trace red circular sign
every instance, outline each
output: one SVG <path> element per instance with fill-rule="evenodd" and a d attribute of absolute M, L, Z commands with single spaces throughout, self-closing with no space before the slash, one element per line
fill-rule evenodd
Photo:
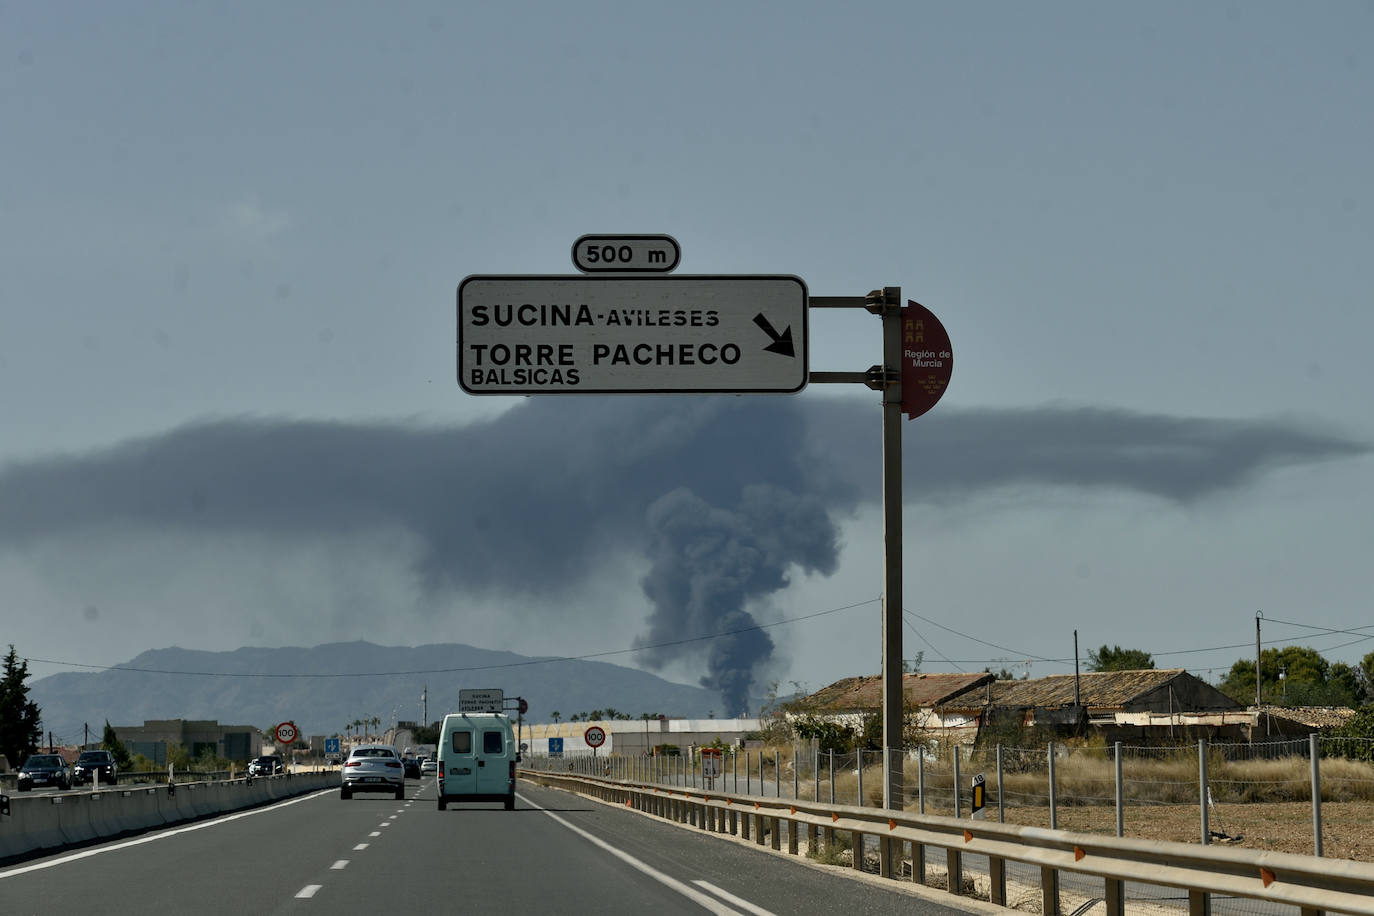
<path fill-rule="evenodd" d="M 296 741 L 298 734 L 298 728 L 290 721 L 281 723 L 275 728 L 274 733 L 275 738 L 278 743 L 289 745 Z"/>
<path fill-rule="evenodd" d="M 589 747 L 596 748 L 604 744 L 606 737 L 605 731 L 600 726 L 589 726 L 584 733 L 584 741 Z"/>
<path fill-rule="evenodd" d="M 952 348 L 947 331 L 932 312 L 915 301 L 909 300 L 907 306 L 901 310 L 902 344 L 901 379 L 902 411 L 910 420 L 928 412 L 946 391 L 952 374 Z"/>

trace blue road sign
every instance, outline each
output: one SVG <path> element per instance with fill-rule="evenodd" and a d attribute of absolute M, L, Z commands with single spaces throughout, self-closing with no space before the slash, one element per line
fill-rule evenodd
<path fill-rule="evenodd" d="M 326 754 L 337 754 L 341 752 L 341 739 L 335 737 L 330 738 L 326 738 L 324 742 L 324 750 Z"/>
<path fill-rule="evenodd" d="M 548 752 L 550 756 L 561 756 L 563 752 L 563 738 L 548 738 Z"/>

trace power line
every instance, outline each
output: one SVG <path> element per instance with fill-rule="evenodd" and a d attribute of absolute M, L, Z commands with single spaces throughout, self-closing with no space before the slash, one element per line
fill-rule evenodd
<path fill-rule="evenodd" d="M 951 665 L 957 664 L 949 659 L 942 653 L 916 628 L 904 615 L 903 623 L 937 655 L 944 661 Z"/>

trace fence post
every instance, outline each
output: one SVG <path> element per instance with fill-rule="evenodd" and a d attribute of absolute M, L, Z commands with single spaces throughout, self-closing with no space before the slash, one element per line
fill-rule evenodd
<path fill-rule="evenodd" d="M 1003 765 L 1002 746 L 1000 743 L 996 745 L 996 756 L 998 803 L 998 819 L 999 823 L 1005 823 L 1003 795 Z"/>
<path fill-rule="evenodd" d="M 774 755 L 776 790 L 776 797 L 781 798 L 782 796 L 781 783 L 781 772 L 779 764 L 779 753 L 776 749 Z"/>
<path fill-rule="evenodd" d="M 919 813 L 924 814 L 926 810 L 924 792 L 924 744 L 922 744 L 918 751 L 918 789 Z"/>
<path fill-rule="evenodd" d="M 953 758 L 953 787 L 954 817 L 957 818 L 961 817 L 961 781 L 959 751 L 959 746 L 957 742 L 952 744 Z"/>
<path fill-rule="evenodd" d="M 1116 837 L 1124 837 L 1124 804 L 1122 758 L 1122 746 L 1120 741 L 1115 741 L 1114 746 L 1115 761 L 1114 766 L 1115 771 Z"/>
<path fill-rule="evenodd" d="M 1201 842 L 1204 846 L 1209 845 L 1210 839 L 1208 812 L 1208 805 L 1207 742 L 1205 738 L 1199 738 L 1198 743 L 1199 762 Z"/>
<path fill-rule="evenodd" d="M 856 748 L 857 805 L 861 807 L 864 805 L 863 788 L 863 765 L 862 758 L 863 752 L 862 748 Z"/>
<path fill-rule="evenodd" d="M 1323 834 L 1321 818 L 1321 793 L 1319 767 L 1319 746 L 1317 733 L 1310 733 L 1309 738 L 1312 794 L 1312 810 L 1314 837 L 1314 856 L 1323 857 Z"/>
<path fill-rule="evenodd" d="M 799 755 L 795 744 L 793 750 L 793 771 L 794 775 L 793 784 L 793 796 L 794 800 L 799 799 Z M 795 829 L 795 821 L 793 825 Z"/>
<path fill-rule="evenodd" d="M 832 748 L 829 755 L 829 781 L 830 801 L 831 805 L 835 803 L 835 750 Z"/>
<path fill-rule="evenodd" d="M 1054 741 L 1049 741 L 1047 755 L 1048 763 L 1049 814 L 1049 823 L 1050 829 L 1057 829 L 1057 803 L 1055 769 L 1055 762 Z"/>

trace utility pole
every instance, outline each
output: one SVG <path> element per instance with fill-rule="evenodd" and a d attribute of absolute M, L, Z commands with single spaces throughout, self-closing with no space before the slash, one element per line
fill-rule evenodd
<path fill-rule="evenodd" d="M 1076 708 L 1081 706 L 1080 684 L 1078 634 L 1076 628 L 1073 632 L 1074 642 L 1075 671 L 1074 692 L 1074 705 Z"/>
<path fill-rule="evenodd" d="M 1256 611 L 1256 653 L 1255 657 L 1256 665 L 1256 704 L 1257 710 L 1262 705 L 1261 684 L 1261 621 L 1263 617 L 1262 611 Z"/>

